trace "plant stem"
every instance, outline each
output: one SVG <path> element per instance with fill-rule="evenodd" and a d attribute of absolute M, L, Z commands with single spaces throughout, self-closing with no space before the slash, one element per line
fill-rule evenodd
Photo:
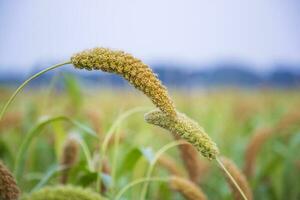
<path fill-rule="evenodd" d="M 54 65 L 43 70 L 35 74 L 23 82 L 15 91 L 8 101 L 7 101 L 0 114 L 0 122 L 3 117 L 9 106 L 15 98 L 20 91 L 32 80 L 49 71 L 62 66 L 67 64 L 71 64 L 71 62 L 69 61 L 66 62 Z"/>
<path fill-rule="evenodd" d="M 241 195 L 242 196 L 244 200 L 248 200 L 248 199 L 244 193 L 235 180 L 223 164 L 219 159 L 217 156 L 216 160 L 217 162 L 224 171 L 229 178 L 238 190 Z"/>
<path fill-rule="evenodd" d="M 102 141 L 101 147 L 99 150 L 99 155 L 103 157 L 100 157 L 100 161 L 98 169 L 99 176 L 97 177 L 96 186 L 96 191 L 99 192 L 101 187 L 102 168 L 102 163 L 103 159 L 106 155 L 106 151 L 109 143 L 109 141 L 118 128 L 122 123 L 122 122 L 133 114 L 149 110 L 149 107 L 138 107 L 131 109 L 121 114 L 117 119 L 112 125 L 109 129 L 105 137 L 103 143 Z M 99 138 L 99 142 L 101 142 L 100 140 Z"/>
<path fill-rule="evenodd" d="M 163 182 L 167 182 L 170 180 L 167 178 L 158 178 L 155 177 L 151 178 L 146 178 L 138 179 L 130 183 L 123 188 L 116 196 L 115 200 L 119 200 L 124 193 L 129 189 L 134 186 L 144 182 L 157 181 Z"/>
<path fill-rule="evenodd" d="M 187 143 L 186 141 L 182 140 L 177 140 L 179 141 L 174 141 L 170 143 L 167 144 L 160 149 L 159 150 L 155 155 L 154 159 L 152 160 L 146 175 L 146 179 L 150 179 L 155 165 L 157 161 L 162 154 L 169 149 L 179 145 L 186 145 Z M 142 188 L 141 196 L 140 200 L 145 200 L 147 192 L 148 186 L 149 185 L 147 181 Z"/>

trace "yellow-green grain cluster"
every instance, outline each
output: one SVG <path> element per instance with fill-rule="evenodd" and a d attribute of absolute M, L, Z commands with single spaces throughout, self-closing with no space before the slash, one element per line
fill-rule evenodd
<path fill-rule="evenodd" d="M 106 72 L 115 73 L 121 75 L 135 87 L 141 91 L 149 97 L 155 105 L 165 113 L 172 117 L 176 116 L 175 108 L 172 101 L 169 96 L 167 91 L 160 81 L 150 68 L 140 60 L 136 58 L 129 54 L 122 51 L 113 51 L 109 49 L 105 48 L 96 48 L 87 50 L 74 55 L 71 59 L 72 64 L 77 68 L 81 69 L 94 70 L 101 70 Z"/>
<path fill-rule="evenodd" d="M 0 162 L 0 200 L 17 200 L 20 194 L 20 191 L 18 187 L 14 178 L 11 173 L 1 161 Z"/>
<path fill-rule="evenodd" d="M 71 58 L 71 62 L 75 67 L 75 68 L 91 70 L 100 70 L 121 75 L 135 87 L 148 96 L 152 101 L 161 111 L 152 112 L 146 115 L 146 122 L 157 125 L 169 130 L 170 131 L 178 134 L 196 147 L 199 152 L 210 160 L 215 158 L 218 153 L 218 149 L 201 127 L 195 122 L 184 115 L 176 112 L 174 104 L 169 96 L 166 88 L 162 85 L 160 81 L 150 68 L 140 60 L 127 53 L 120 51 L 115 51 L 105 48 L 96 48 L 88 50 L 76 54 Z"/>
<path fill-rule="evenodd" d="M 84 189 L 79 187 L 69 186 L 57 186 L 53 187 L 47 187 L 39 191 L 33 193 L 29 195 L 23 197 L 22 200 L 103 200 L 103 198 L 98 194 L 90 190 Z"/>
<path fill-rule="evenodd" d="M 164 113 L 158 110 L 155 110 L 145 114 L 145 120 L 150 124 L 156 125 L 168 130 L 172 133 L 180 134 L 179 135 L 193 145 L 202 155 L 210 160 L 215 159 L 219 153 L 218 149 L 216 145 L 209 137 L 205 132 L 203 128 L 199 126 L 196 122 L 189 118 L 185 115 L 181 113 L 177 112 L 177 116 L 174 120 Z"/>

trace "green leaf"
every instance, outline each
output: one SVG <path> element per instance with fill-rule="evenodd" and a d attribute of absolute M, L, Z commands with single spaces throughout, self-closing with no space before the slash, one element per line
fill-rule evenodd
<path fill-rule="evenodd" d="M 138 148 L 134 148 L 125 155 L 123 160 L 120 165 L 118 170 L 117 171 L 117 177 L 123 176 L 127 173 L 129 173 L 131 172 L 138 161 L 143 155 L 143 152 Z"/>

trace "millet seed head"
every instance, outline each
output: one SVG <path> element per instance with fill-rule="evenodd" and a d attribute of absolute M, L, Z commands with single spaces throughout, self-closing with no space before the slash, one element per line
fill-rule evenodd
<path fill-rule="evenodd" d="M 219 152 L 219 151 L 216 145 L 209 137 L 205 132 L 203 128 L 199 126 L 200 125 L 185 115 L 181 113 L 177 112 L 177 118 L 171 118 L 164 113 L 158 110 L 155 110 L 145 114 L 145 119 L 147 123 L 159 126 L 173 133 L 179 134 L 182 138 L 186 140 L 194 146 L 202 155 L 210 160 L 215 159 Z"/>
<path fill-rule="evenodd" d="M 105 200 L 99 194 L 92 191 L 88 189 L 84 189 L 80 187 L 70 186 L 55 186 L 53 187 L 46 187 L 38 191 L 32 193 L 23 197 L 21 200 Z"/>
<path fill-rule="evenodd" d="M 0 162 L 0 200 L 17 200 L 20 194 L 20 191 L 12 174 L 11 173 L 1 161 Z"/>
<path fill-rule="evenodd" d="M 167 90 L 160 81 L 150 68 L 140 60 L 136 58 L 129 54 L 122 51 L 114 51 L 107 48 L 95 48 L 78 53 L 71 57 L 71 61 L 75 68 L 90 70 L 101 70 L 105 72 L 115 73 L 122 76 L 136 88 L 141 91 L 148 96 L 151 100 L 158 108 L 171 117 L 175 118 L 176 116 L 175 108 L 171 99 L 168 94 Z"/>

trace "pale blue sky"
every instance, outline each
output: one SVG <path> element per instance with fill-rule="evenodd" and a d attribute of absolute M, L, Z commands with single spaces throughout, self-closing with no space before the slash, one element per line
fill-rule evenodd
<path fill-rule="evenodd" d="M 277 62 L 296 64 L 300 64 L 300 1 L 296 0 L 163 0 L 28 0 L 19 1 L 15 0 L 0 0 L 0 72 L 15 66 L 17 70 L 28 70 L 33 64 L 51 60 L 64 61 L 75 52 L 88 48 L 99 46 L 121 49 L 129 52 L 149 63 L 157 61 L 168 61 L 193 64 L 196 68 L 213 63 L 230 60 L 236 60 L 248 63 L 255 69 L 267 69 Z"/>

